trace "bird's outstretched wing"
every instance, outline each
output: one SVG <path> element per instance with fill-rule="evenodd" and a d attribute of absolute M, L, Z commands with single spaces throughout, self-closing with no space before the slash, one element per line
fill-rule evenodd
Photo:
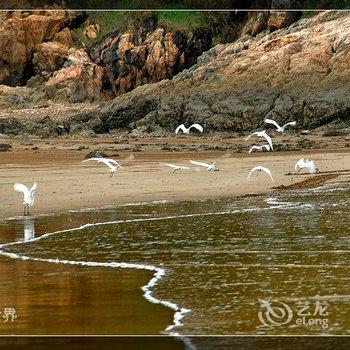
<path fill-rule="evenodd" d="M 24 194 L 24 195 L 29 194 L 29 190 L 26 185 L 25 185 L 21 183 L 15 183 L 14 185 L 14 189 L 16 192 L 20 192 Z"/>
<path fill-rule="evenodd" d="M 277 130 L 281 129 L 280 125 L 275 121 L 271 119 L 267 118 L 265 118 L 264 121 L 265 123 L 274 125 L 275 126 Z"/>
<path fill-rule="evenodd" d="M 208 168 L 210 167 L 210 164 L 200 162 L 196 161 L 190 160 L 190 163 L 194 165 L 203 167 Z"/>
<path fill-rule="evenodd" d="M 285 129 L 285 127 L 290 126 L 295 126 L 296 125 L 296 121 L 292 121 L 294 122 L 289 122 L 284 125 L 283 124 L 283 129 Z"/>
<path fill-rule="evenodd" d="M 253 168 L 252 168 L 247 177 L 247 180 L 250 180 L 251 176 L 253 173 L 254 172 L 258 170 L 259 168 L 260 167 L 255 167 Z"/>
<path fill-rule="evenodd" d="M 302 158 L 298 160 L 295 165 L 295 169 L 297 172 L 298 168 L 300 168 L 304 167 L 305 163 L 304 158 Z"/>
<path fill-rule="evenodd" d="M 197 129 L 200 133 L 203 133 L 203 129 L 204 130 L 202 126 L 200 124 L 196 123 L 193 124 L 189 127 L 189 131 L 192 127 L 193 128 Z"/>
<path fill-rule="evenodd" d="M 37 188 L 37 183 L 35 182 L 32 186 L 29 191 L 31 195 Z"/>
<path fill-rule="evenodd" d="M 268 174 L 271 178 L 273 182 L 275 182 L 270 169 L 269 169 L 265 167 L 261 167 L 261 170 Z"/>
<path fill-rule="evenodd" d="M 102 162 L 107 162 L 115 165 L 116 166 L 121 168 L 121 166 L 118 162 L 113 159 L 109 158 L 104 158 L 104 161 Z"/>
<path fill-rule="evenodd" d="M 248 151 L 249 155 L 253 150 L 259 150 L 263 147 L 254 145 L 249 149 L 249 153 Z"/>
<path fill-rule="evenodd" d="M 317 171 L 316 165 L 315 165 L 314 161 L 310 160 L 307 164 L 308 168 L 310 173 L 316 173 Z"/>
<path fill-rule="evenodd" d="M 23 184 L 19 183 L 15 183 L 14 186 L 14 190 L 17 192 L 23 193 L 23 198 L 24 202 L 28 201 L 30 198 L 30 192 L 28 188 Z"/>
<path fill-rule="evenodd" d="M 268 135 L 267 134 L 265 131 L 262 135 L 267 141 L 271 149 L 273 150 L 273 146 L 271 137 Z"/>
<path fill-rule="evenodd" d="M 166 163 L 165 163 L 162 165 L 169 167 L 173 169 L 177 169 L 179 167 L 174 164 Z"/>
<path fill-rule="evenodd" d="M 246 141 L 248 141 L 252 136 L 253 138 L 253 136 L 258 134 L 258 132 L 254 132 L 243 139 Z"/>
<path fill-rule="evenodd" d="M 188 130 L 186 129 L 184 124 L 182 124 L 178 126 L 175 131 L 175 134 L 178 134 L 180 130 L 181 131 L 184 133 Z"/>
<path fill-rule="evenodd" d="M 93 161 L 101 162 L 101 159 L 104 159 L 101 157 L 102 158 L 94 157 L 92 158 L 90 158 L 82 161 L 82 163 L 86 162 Z"/>

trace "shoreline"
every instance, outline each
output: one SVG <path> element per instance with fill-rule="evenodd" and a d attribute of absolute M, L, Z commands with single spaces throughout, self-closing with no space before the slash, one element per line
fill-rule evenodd
<path fill-rule="evenodd" d="M 29 210 L 33 216 L 65 213 L 71 211 L 80 211 L 159 201 L 186 201 L 257 195 L 290 188 L 303 188 L 303 180 L 308 188 L 324 183 L 339 181 L 350 182 L 350 153 L 348 149 L 334 145 L 330 150 L 321 149 L 285 152 L 243 153 L 232 152 L 227 156 L 224 151 L 187 151 L 179 152 L 159 151 L 164 143 L 173 146 L 181 142 L 184 149 L 206 142 L 215 145 L 223 141 L 195 136 L 154 140 L 127 139 L 117 143 L 116 136 L 109 136 L 97 141 L 93 139 L 55 139 L 23 141 L 11 140 L 12 152 L 0 152 L 0 181 L 1 191 L 0 198 L 1 204 L 0 219 L 22 216 L 22 195 L 13 191 L 13 184 L 18 181 L 30 186 L 34 182 L 38 183 L 34 206 Z M 117 160 L 123 167 L 110 179 L 107 168 L 96 163 L 81 163 L 85 156 L 96 149 Z M 294 164 L 300 157 L 307 157 L 315 161 L 320 170 L 319 174 L 294 174 Z M 267 166 L 273 173 L 275 184 L 265 174 L 255 174 L 249 183 L 246 177 L 251 168 L 257 165 Z M 189 163 L 190 159 L 208 162 L 218 160 L 217 164 L 219 171 L 211 172 L 193 167 Z M 167 162 L 190 166 L 190 169 L 173 174 L 171 170 L 163 165 Z M 334 178 L 319 182 L 319 177 L 334 173 Z M 142 150 L 133 152 L 124 149 L 139 147 L 140 142 L 144 145 Z M 247 149 L 249 144 L 241 142 L 240 147 Z M 131 153 L 134 157 L 133 161 L 126 159 Z M 113 142 L 119 149 L 110 146 Z M 79 145 L 78 149 L 72 146 Z"/>

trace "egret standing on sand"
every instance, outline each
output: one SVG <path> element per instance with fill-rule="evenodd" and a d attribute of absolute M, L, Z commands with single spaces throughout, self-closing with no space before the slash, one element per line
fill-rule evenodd
<path fill-rule="evenodd" d="M 291 122 L 287 123 L 282 126 L 281 126 L 275 121 L 271 119 L 265 118 L 264 121 L 266 123 L 274 125 L 276 127 L 276 131 L 282 133 L 284 132 L 286 127 L 289 126 L 294 126 L 296 125 L 296 121 Z"/>
<path fill-rule="evenodd" d="M 253 136 L 262 137 L 266 139 L 271 149 L 273 150 L 273 146 L 271 137 L 268 134 L 267 136 L 266 130 L 262 130 L 264 131 L 258 131 L 251 134 L 243 140 L 248 140 Z"/>
<path fill-rule="evenodd" d="M 164 162 L 164 166 L 165 166 L 169 167 L 173 169 L 173 173 L 175 173 L 177 171 L 190 169 L 189 167 L 176 165 L 177 164 L 165 163 Z"/>
<path fill-rule="evenodd" d="M 121 168 L 121 166 L 113 159 L 106 158 L 102 157 L 93 157 L 95 158 L 90 158 L 86 160 L 82 161 L 82 163 L 90 161 L 97 161 L 98 163 L 102 163 L 107 166 L 110 172 L 110 177 L 112 177 L 114 173 L 119 169 L 117 168 Z"/>
<path fill-rule="evenodd" d="M 270 146 L 267 144 L 260 146 L 254 145 L 251 147 L 248 153 L 250 154 L 253 150 L 262 150 L 264 148 L 268 151 L 270 151 Z"/>
<path fill-rule="evenodd" d="M 257 166 L 253 168 L 252 169 L 249 173 L 247 179 L 249 181 L 253 172 L 262 172 L 262 171 L 269 175 L 271 178 L 273 182 L 275 182 L 272 176 L 272 174 L 270 170 L 270 169 L 267 168 L 262 166 Z"/>
<path fill-rule="evenodd" d="M 25 216 L 29 215 L 28 208 L 32 206 L 33 206 L 34 202 L 35 191 L 37 187 L 37 183 L 35 182 L 29 190 L 28 187 L 23 184 L 19 183 L 15 183 L 14 186 L 14 191 L 23 193 L 23 204 L 24 208 L 23 215 Z"/>
<path fill-rule="evenodd" d="M 308 173 L 316 173 L 318 170 L 315 165 L 314 161 L 307 159 L 301 158 L 295 165 L 295 169 L 298 173 L 301 169 L 306 169 L 310 172 Z"/>
<path fill-rule="evenodd" d="M 196 124 L 192 124 L 189 128 L 186 128 L 184 124 L 179 125 L 176 129 L 175 132 L 175 134 L 178 134 L 181 130 L 184 134 L 188 134 L 190 133 L 190 129 L 193 128 L 197 130 L 201 133 L 203 133 L 203 128 L 200 124 L 194 123 Z"/>

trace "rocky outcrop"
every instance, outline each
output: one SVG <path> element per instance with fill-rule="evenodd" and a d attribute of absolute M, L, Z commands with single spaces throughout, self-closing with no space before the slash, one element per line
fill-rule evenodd
<path fill-rule="evenodd" d="M 76 25 L 85 17 L 82 13 L 67 11 L 58 11 L 55 9 L 45 9 L 45 10 L 28 13 L 29 12 L 14 12 L 8 13 L 8 18 L 4 20 L 0 21 L 0 83 L 11 86 L 24 85 L 31 76 L 35 74 L 40 67 L 40 57 L 48 57 L 49 50 L 56 55 L 49 65 L 44 65 L 45 68 L 53 69 L 52 64 L 57 67 L 62 59 L 62 48 L 57 47 L 58 44 L 42 44 L 54 40 L 61 41 L 60 45 L 64 45 L 62 42 L 64 36 L 68 37 L 67 30 L 64 33 L 60 32 Z M 57 60 L 57 53 L 61 58 Z"/>
<path fill-rule="evenodd" d="M 64 68 L 54 73 L 52 77 L 43 85 L 43 89 L 46 95 L 50 100 L 57 101 L 68 101 L 72 103 L 87 101 L 92 102 L 99 100 L 102 83 L 102 77 L 104 73 L 104 68 L 97 65 L 91 61 L 89 57 L 83 49 L 70 49 L 69 56 Z"/>
<path fill-rule="evenodd" d="M 32 62 L 34 69 L 35 73 L 48 72 L 53 72 L 61 68 L 67 59 L 68 55 L 68 47 L 58 42 L 51 41 L 49 42 L 44 42 L 37 46 L 36 51 L 33 56 Z"/>
<path fill-rule="evenodd" d="M 178 124 L 198 122 L 203 124 L 206 131 L 232 131 L 241 132 L 262 127 L 264 117 L 272 117 L 281 123 L 291 120 L 297 120 L 298 128 L 313 128 L 337 119 L 349 120 L 350 104 L 350 13 L 325 12 L 311 18 L 301 20 L 285 29 L 276 30 L 272 33 L 261 33 L 256 37 L 244 36 L 234 43 L 226 45 L 219 45 L 200 56 L 197 64 L 175 76 L 172 80 L 166 80 L 153 84 L 144 85 L 105 104 L 99 112 L 99 117 L 107 130 L 122 128 L 150 131 L 162 128 L 173 131 Z"/>
<path fill-rule="evenodd" d="M 187 34 L 180 31 L 172 31 L 168 32 L 163 28 L 158 28 L 150 32 L 136 30 L 116 31 L 106 36 L 102 41 L 90 46 L 88 52 L 93 61 L 106 69 L 106 76 L 107 88 L 111 87 L 115 94 L 118 95 L 129 91 L 138 86 L 153 82 L 171 78 L 180 71 L 193 65 L 200 54 L 211 47 L 211 36 L 204 31 L 197 31 Z"/>

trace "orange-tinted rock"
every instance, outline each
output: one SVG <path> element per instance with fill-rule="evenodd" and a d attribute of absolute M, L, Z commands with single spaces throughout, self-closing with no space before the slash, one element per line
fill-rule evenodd
<path fill-rule="evenodd" d="M 34 68 L 37 73 L 45 71 L 46 72 L 53 72 L 57 70 L 62 67 L 68 56 L 68 47 L 58 42 L 52 41 L 48 42 L 45 42 L 38 45 L 34 54 L 32 62 L 34 66 Z"/>
<path fill-rule="evenodd" d="M 68 47 L 73 47 L 76 43 L 76 41 L 70 29 L 66 27 L 62 31 L 55 33 L 53 40 L 59 43 Z"/>
<path fill-rule="evenodd" d="M 0 24 L 0 84 L 5 84 L 13 86 L 23 84 L 27 78 L 28 70 L 33 54 L 43 42 L 50 41 L 54 39 L 55 34 L 61 31 L 67 26 L 72 24 L 81 15 L 68 11 L 57 11 L 48 9 L 40 11 L 27 13 L 15 12 L 11 14 L 9 18 Z"/>
<path fill-rule="evenodd" d="M 54 74 L 44 85 L 44 89 L 48 98 L 57 101 L 68 101 L 73 103 L 78 102 L 99 100 L 102 83 L 102 77 L 104 72 L 103 68 L 93 63 L 83 49 L 78 50 L 70 49 L 66 67 L 54 73 Z"/>
<path fill-rule="evenodd" d="M 284 28 L 290 25 L 294 22 L 298 16 L 298 12 L 288 11 L 271 11 L 269 15 L 267 26 L 270 31 L 273 31 Z"/>

